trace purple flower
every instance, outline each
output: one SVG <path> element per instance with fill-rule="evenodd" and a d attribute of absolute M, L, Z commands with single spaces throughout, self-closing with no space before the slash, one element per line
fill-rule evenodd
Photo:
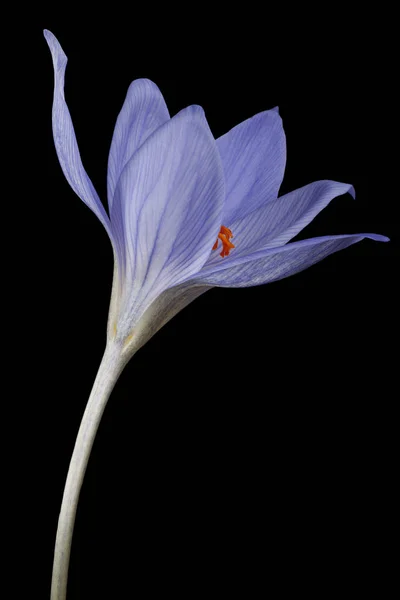
<path fill-rule="evenodd" d="M 131 85 L 115 126 L 108 163 L 108 216 L 82 164 L 70 115 L 64 97 L 64 76 L 67 58 L 53 34 L 45 30 L 45 36 L 52 54 L 55 77 L 53 112 L 53 130 L 56 149 L 63 172 L 74 191 L 95 213 L 107 231 L 113 247 L 115 262 L 113 287 L 108 324 L 108 341 L 119 345 L 127 359 L 173 316 L 194 299 L 212 287 L 248 287 L 276 281 L 307 268 L 331 254 L 366 238 L 388 242 L 388 237 L 366 233 L 320 237 L 289 243 L 333 198 L 348 192 L 354 197 L 354 190 L 351 185 L 328 180 L 318 181 L 278 198 L 286 161 L 286 145 L 282 122 L 277 109 L 262 112 L 240 124 L 215 141 L 201 107 L 189 106 L 171 118 L 158 86 L 146 79 L 135 80 Z"/>

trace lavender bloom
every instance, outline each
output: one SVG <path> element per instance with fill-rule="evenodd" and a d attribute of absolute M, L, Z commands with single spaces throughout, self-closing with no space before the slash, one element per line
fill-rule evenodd
<path fill-rule="evenodd" d="M 145 79 L 135 80 L 131 85 L 115 126 L 108 163 L 108 194 L 109 218 L 82 164 L 70 115 L 64 99 L 64 75 L 67 59 L 56 38 L 49 31 L 44 32 L 52 54 L 55 74 L 53 117 L 54 140 L 61 167 L 72 188 L 100 219 L 110 237 L 115 257 L 114 284 L 109 316 L 108 339 L 116 341 L 131 355 L 176 313 L 210 287 L 245 287 L 263 284 L 287 277 L 307 268 L 331 254 L 365 238 L 387 242 L 387 237 L 374 234 L 326 236 L 288 244 L 334 197 L 348 192 L 354 196 L 352 185 L 327 180 L 318 181 L 278 198 L 278 192 L 283 177 L 286 159 L 285 135 L 277 109 L 262 112 L 240 124 L 218 139 L 214 140 L 202 109 L 192 105 L 171 118 L 161 93 L 155 84 Z M 224 256 L 212 249 L 223 224 L 227 231 L 219 236 L 227 252 Z M 234 235 L 235 247 L 230 241 L 230 233 Z"/>

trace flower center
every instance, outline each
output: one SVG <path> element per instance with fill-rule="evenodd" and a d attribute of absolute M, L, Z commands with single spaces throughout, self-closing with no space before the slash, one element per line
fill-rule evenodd
<path fill-rule="evenodd" d="M 218 239 L 220 239 L 222 243 L 222 250 L 219 256 L 224 257 L 229 255 L 231 249 L 236 247 L 230 242 L 230 238 L 234 238 L 233 237 L 232 231 L 228 228 L 224 226 L 221 226 L 220 232 L 216 241 L 211 250 L 216 250 L 218 246 Z"/>

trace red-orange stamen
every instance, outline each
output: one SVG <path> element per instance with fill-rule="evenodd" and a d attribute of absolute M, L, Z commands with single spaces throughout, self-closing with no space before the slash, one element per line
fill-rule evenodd
<path fill-rule="evenodd" d="M 220 254 L 221 258 L 229 255 L 231 249 L 236 248 L 230 240 L 233 236 L 232 231 L 228 228 L 222 225 L 216 241 L 211 250 L 216 250 L 218 246 L 218 239 L 220 239 L 222 243 L 222 250 Z"/>

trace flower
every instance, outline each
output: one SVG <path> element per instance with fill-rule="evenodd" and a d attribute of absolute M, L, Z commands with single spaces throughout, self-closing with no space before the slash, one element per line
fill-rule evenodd
<path fill-rule="evenodd" d="M 375 234 L 334 235 L 290 242 L 333 198 L 346 193 L 355 194 L 352 185 L 328 180 L 317 181 L 278 198 L 286 161 L 286 145 L 282 122 L 277 109 L 262 112 L 243 122 L 218 139 L 214 139 L 201 106 L 189 106 L 171 118 L 161 92 L 154 83 L 146 79 L 135 80 L 130 86 L 115 127 L 109 155 L 107 181 L 109 217 L 82 164 L 72 122 L 64 96 L 64 77 L 67 58 L 54 35 L 45 29 L 44 34 L 52 54 L 55 78 L 52 120 L 55 146 L 62 169 L 72 188 L 97 216 L 108 233 L 114 252 L 114 276 L 107 332 L 108 341 L 119 345 L 126 360 L 179 311 L 211 287 L 248 287 L 272 282 L 302 271 L 331 254 L 365 238 L 388 242 L 388 237 Z"/>

